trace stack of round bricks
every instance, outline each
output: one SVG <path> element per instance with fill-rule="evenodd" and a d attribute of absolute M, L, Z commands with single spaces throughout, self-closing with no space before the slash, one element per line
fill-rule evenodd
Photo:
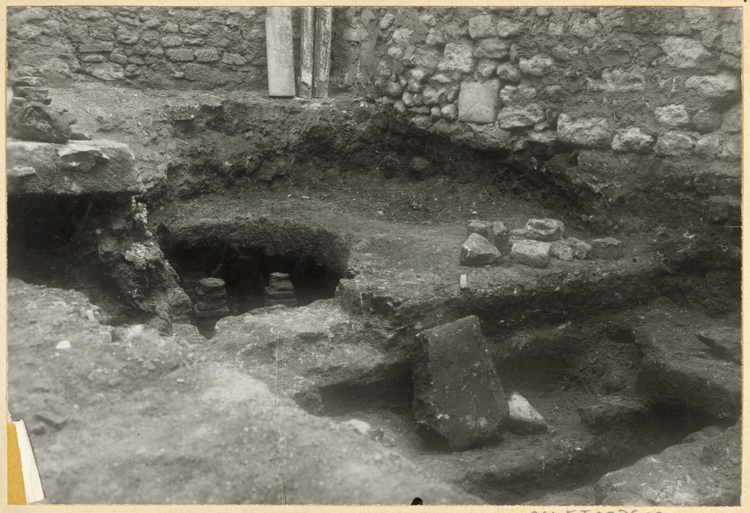
<path fill-rule="evenodd" d="M 205 278 L 199 281 L 197 289 L 197 301 L 194 307 L 194 313 L 198 319 L 216 319 L 230 315 L 227 305 L 227 295 L 224 281 L 217 278 Z"/>
<path fill-rule="evenodd" d="M 289 279 L 289 275 L 284 273 L 271 273 L 269 280 L 269 286 L 265 288 L 265 306 L 269 306 L 282 305 L 292 307 L 297 306 L 297 303 L 293 286 Z"/>

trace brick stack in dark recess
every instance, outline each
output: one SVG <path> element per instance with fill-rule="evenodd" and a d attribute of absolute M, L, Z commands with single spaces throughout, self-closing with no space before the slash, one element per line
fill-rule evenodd
<path fill-rule="evenodd" d="M 265 306 L 269 306 L 282 305 L 292 307 L 297 306 L 297 302 L 294 291 L 294 287 L 289 279 L 289 275 L 284 273 L 272 273 L 269 278 L 269 286 L 265 288 Z"/>

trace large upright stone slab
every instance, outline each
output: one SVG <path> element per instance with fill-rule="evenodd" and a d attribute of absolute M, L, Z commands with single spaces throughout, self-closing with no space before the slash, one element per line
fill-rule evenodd
<path fill-rule="evenodd" d="M 436 434 L 454 451 L 468 449 L 492 438 L 503 429 L 509 414 L 507 399 L 489 356 L 488 349 L 480 330 L 479 319 L 474 315 L 447 324 L 423 331 L 418 335 L 413 356 L 414 416 L 423 434 Z"/>
<path fill-rule="evenodd" d="M 139 194 L 144 191 L 144 187 L 135 167 L 133 154 L 127 145 L 107 140 L 72 142 L 62 145 L 58 144 L 20 141 L 8 141 L 6 147 L 7 152 L 8 194 L 50 194 L 79 195 L 97 193 Z"/>
<path fill-rule="evenodd" d="M 494 123 L 496 119 L 498 111 L 498 106 L 500 81 L 495 79 L 483 83 L 466 81 L 461 84 L 459 96 L 459 113 L 458 120 L 463 122 L 478 123 Z"/>

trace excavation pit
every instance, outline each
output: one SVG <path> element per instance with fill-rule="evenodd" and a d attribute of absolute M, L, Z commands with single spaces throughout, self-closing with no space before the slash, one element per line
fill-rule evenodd
<path fill-rule="evenodd" d="M 703 505 L 740 505 L 741 329 L 741 111 L 739 13 L 730 9 L 572 8 L 334 8 L 330 89 L 328 98 L 269 99 L 264 8 L 15 8 L 8 10 L 9 80 L 16 109 L 35 95 L 62 112 L 58 123 L 73 124 L 68 144 L 8 140 L 9 411 L 27 425 L 49 503 L 304 503 L 453 504 Z M 471 431 L 489 417 L 462 412 L 460 394 L 447 398 L 436 411 L 416 411 L 428 376 L 416 364 L 434 365 L 446 390 L 461 390 L 473 370 L 495 371 L 506 399 L 520 396 L 544 419 L 545 430 L 493 418 L 493 433 L 469 433 L 471 441 L 453 446 L 455 433 L 429 421 L 458 421 Z M 615 239 L 608 250 L 580 260 L 540 240 L 538 269 L 509 256 L 530 219 L 555 220 L 566 228 L 544 238 Z M 414 349 L 421 335 L 471 317 L 486 344 L 469 359 L 447 357 L 442 367 Z M 472 229 L 499 223 L 508 229 L 487 234 L 488 265 L 461 266 L 460 250 Z M 287 291 L 267 292 L 272 273 L 289 274 L 297 307 L 266 307 L 266 299 L 289 300 Z M 293 41 L 299 41 L 303 11 L 294 10 Z M 212 314 L 210 325 L 198 325 L 195 309 Z M 48 55 L 47 48 L 66 48 L 63 60 Z M 209 278 L 202 297 L 192 290 Z M 706 45 L 718 32 L 722 44 Z"/>

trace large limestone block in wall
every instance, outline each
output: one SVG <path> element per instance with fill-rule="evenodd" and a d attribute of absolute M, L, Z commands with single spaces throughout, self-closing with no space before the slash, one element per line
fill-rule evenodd
<path fill-rule="evenodd" d="M 463 122 L 478 123 L 494 123 L 497 116 L 500 84 L 500 80 L 491 80 L 483 83 L 466 81 L 461 84 L 458 109 L 459 113 L 458 120 Z"/>
<path fill-rule="evenodd" d="M 63 145 L 57 144 L 9 140 L 6 145 L 8 189 L 8 194 L 48 194 L 79 195 L 97 193 L 139 194 L 144 192 L 144 187 L 134 164 L 134 156 L 127 145 L 111 141 L 101 140 L 68 143 Z"/>
<path fill-rule="evenodd" d="M 467 449 L 495 436 L 505 427 L 509 414 L 507 399 L 489 356 L 485 340 L 480 330 L 479 319 L 474 315 L 424 331 L 418 335 L 413 358 L 414 417 L 420 427 L 443 438 L 451 449 L 455 451 Z"/>

